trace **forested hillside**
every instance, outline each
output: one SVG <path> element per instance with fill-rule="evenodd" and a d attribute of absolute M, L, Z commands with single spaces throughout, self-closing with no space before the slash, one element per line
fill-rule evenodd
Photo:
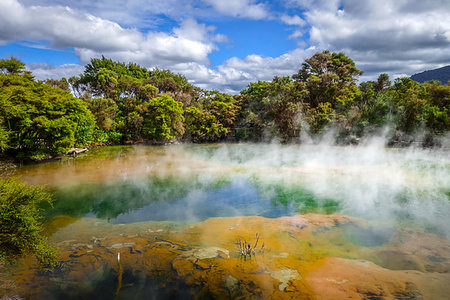
<path fill-rule="evenodd" d="M 420 83 L 423 83 L 427 81 L 431 81 L 434 80 L 439 81 L 444 84 L 448 84 L 450 80 L 450 66 L 446 66 L 444 67 L 432 70 L 428 70 L 420 73 L 415 74 L 411 76 L 411 79 Z"/>
<path fill-rule="evenodd" d="M 38 158 L 64 153 L 73 146 L 84 146 L 144 142 L 148 143 L 238 141 L 262 141 L 299 142 L 305 137 L 314 140 L 329 132 L 335 144 L 355 144 L 365 137 L 383 133 L 389 145 L 405 146 L 415 142 L 425 146 L 439 145 L 439 138 L 450 130 L 450 86 L 434 81 L 421 84 L 409 78 L 399 78 L 392 83 L 387 74 L 380 74 L 376 81 L 370 81 L 357 84 L 358 78 L 362 73 L 345 54 L 325 51 L 314 55 L 301 64 L 299 71 L 291 76 L 275 77 L 269 82 L 252 82 L 238 95 L 230 95 L 215 91 L 207 91 L 191 85 L 184 76 L 165 70 L 149 70 L 133 63 L 116 62 L 106 58 L 92 59 L 81 75 L 67 79 L 36 81 L 30 72 L 26 71 L 22 62 L 14 58 L 0 60 L 0 149 L 3 154 L 19 158 Z"/>

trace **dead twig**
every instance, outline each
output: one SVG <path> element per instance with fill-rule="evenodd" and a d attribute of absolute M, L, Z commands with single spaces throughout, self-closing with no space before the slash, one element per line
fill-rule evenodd
<path fill-rule="evenodd" d="M 247 242 L 244 238 L 243 240 L 240 236 L 238 236 L 237 243 L 239 247 L 239 253 L 241 257 L 241 258 L 246 259 L 256 255 L 257 249 L 258 244 L 260 237 L 259 233 L 256 233 L 256 240 L 253 246 L 251 246 L 251 241 Z M 259 252 L 263 252 L 264 247 L 264 243 L 258 251 Z"/>

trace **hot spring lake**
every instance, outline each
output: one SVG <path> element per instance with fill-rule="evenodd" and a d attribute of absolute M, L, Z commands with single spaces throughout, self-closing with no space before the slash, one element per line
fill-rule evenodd
<path fill-rule="evenodd" d="M 41 271 L 33 257 L 22 258 L 17 264 L 0 268 L 0 296 L 18 296 L 27 299 L 189 299 L 229 298 L 234 299 L 448 299 L 450 287 L 450 157 L 448 150 L 388 149 L 374 145 L 365 147 L 342 147 L 263 144 L 212 144 L 207 145 L 123 146 L 93 149 L 78 156 L 9 170 L 4 176 L 17 176 L 27 183 L 46 186 L 54 195 L 53 205 L 43 204 L 44 227 L 50 243 L 59 249 L 61 265 L 55 272 Z M 250 256 L 241 256 L 240 244 L 245 240 L 254 250 Z"/>

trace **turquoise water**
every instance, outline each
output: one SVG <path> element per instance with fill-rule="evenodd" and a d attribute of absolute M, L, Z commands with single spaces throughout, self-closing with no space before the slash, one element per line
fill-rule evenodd
<path fill-rule="evenodd" d="M 402 270 L 401 276 L 410 276 L 407 270 L 416 270 L 420 276 L 434 276 L 439 273 L 439 282 L 445 282 L 449 271 L 448 237 L 450 233 L 450 162 L 447 152 L 373 147 L 344 148 L 320 146 L 285 146 L 273 144 L 125 146 L 94 149 L 75 158 L 69 157 L 56 161 L 16 168 L 12 173 L 28 183 L 45 185 L 55 195 L 52 205 L 43 204 L 43 215 L 50 242 L 61 252 L 61 268 L 51 273 L 41 273 L 33 260 L 27 258 L 9 276 L 16 281 L 21 295 L 31 299 L 142 299 L 257 298 L 269 298 L 276 294 L 278 298 L 298 298 L 308 292 L 306 277 L 309 271 L 320 268 L 323 257 L 340 257 L 366 265 L 361 274 L 378 274 L 379 270 L 370 261 L 388 270 Z M 237 253 L 236 238 L 241 236 L 254 242 L 255 233 L 259 233 L 267 251 L 250 260 L 242 260 Z M 280 280 L 270 275 L 288 268 L 297 271 L 300 276 L 288 284 L 296 285 L 295 293 L 279 290 Z M 226 252 L 207 258 L 196 258 L 197 251 L 218 247 Z M 414 279 L 402 277 L 401 285 Z M 343 280 L 325 282 L 328 286 Z M 245 218 L 230 218 L 242 216 L 260 216 Z M 228 286 L 234 282 L 239 289 Z M 435 292 L 446 293 L 442 288 Z M 309 214 L 303 218 L 297 215 Z"/>
<path fill-rule="evenodd" d="M 239 176 L 231 177 L 226 180 L 215 180 L 204 182 L 194 178 L 184 179 L 170 177 L 164 178 L 151 176 L 143 180 L 125 180 L 113 183 L 85 184 L 76 185 L 61 189 L 56 189 L 54 193 L 55 202 L 50 206 L 46 205 L 45 209 L 47 218 L 63 215 L 68 215 L 74 217 L 92 217 L 105 219 L 114 224 L 121 224 L 150 221 L 170 221 L 188 223 L 197 222 L 213 217 L 260 216 L 272 218 L 297 214 L 301 212 L 316 211 L 331 213 L 339 211 L 339 204 L 333 200 L 325 199 L 319 199 L 310 191 L 300 188 L 288 188 L 281 185 L 262 185 L 248 178 Z"/>
<path fill-rule="evenodd" d="M 434 151 L 364 147 L 347 148 L 316 146 L 285 146 L 269 144 L 236 144 L 232 145 L 189 145 L 108 147 L 95 149 L 76 158 L 66 158 L 61 161 L 22 167 L 15 172 L 29 183 L 46 184 L 55 195 L 53 206 L 45 207 L 45 216 L 49 218 L 60 215 L 102 218 L 114 224 L 150 221 L 199 222 L 211 217 L 260 216 L 273 218 L 310 212 L 327 213 L 341 213 L 368 219 L 417 225 L 429 230 L 446 235 L 450 234 L 450 165 L 448 153 L 444 151 Z"/>

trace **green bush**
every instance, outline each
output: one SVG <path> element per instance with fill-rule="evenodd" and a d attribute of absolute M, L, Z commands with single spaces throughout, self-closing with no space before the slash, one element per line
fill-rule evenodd
<path fill-rule="evenodd" d="M 51 202 L 51 196 L 40 187 L 36 187 L 27 185 L 14 178 L 0 179 L 0 261 L 4 261 L 14 259 L 27 254 L 32 253 L 40 263 L 49 266 L 55 265 L 57 256 L 55 249 L 48 244 L 46 239 L 42 234 L 42 225 L 39 219 L 40 210 L 37 205 L 41 202 Z"/>

